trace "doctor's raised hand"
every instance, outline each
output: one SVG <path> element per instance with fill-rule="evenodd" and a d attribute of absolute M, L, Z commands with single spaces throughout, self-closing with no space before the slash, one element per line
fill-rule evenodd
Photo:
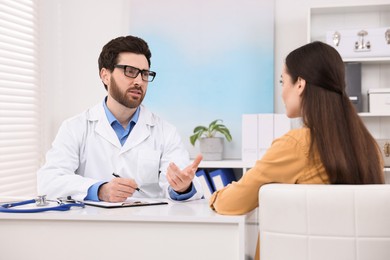
<path fill-rule="evenodd" d="M 183 193 L 188 191 L 191 187 L 192 180 L 194 179 L 196 171 L 203 157 L 200 153 L 194 160 L 192 164 L 188 165 L 187 167 L 182 170 L 174 163 L 172 161 L 169 165 L 167 169 L 167 174 L 166 174 L 168 182 L 173 190 L 179 193 Z"/>

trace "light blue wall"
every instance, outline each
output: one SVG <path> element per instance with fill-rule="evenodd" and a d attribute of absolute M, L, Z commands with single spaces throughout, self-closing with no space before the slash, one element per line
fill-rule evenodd
<path fill-rule="evenodd" d="M 203 1 L 199 0 L 174 0 L 152 1 L 132 1 L 130 8 L 130 34 L 142 37 L 149 43 L 152 53 L 152 69 L 158 73 L 154 82 L 150 83 L 144 104 L 177 127 L 192 156 L 199 150 L 191 146 L 188 140 L 195 126 L 208 124 L 215 119 L 222 119 L 233 135 L 233 143 L 225 142 L 225 158 L 241 158 L 241 114 L 246 113 L 272 113 L 274 106 L 273 76 L 274 64 L 274 10 L 273 1 L 264 1 L 244 0 L 240 1 L 224 0 Z"/>

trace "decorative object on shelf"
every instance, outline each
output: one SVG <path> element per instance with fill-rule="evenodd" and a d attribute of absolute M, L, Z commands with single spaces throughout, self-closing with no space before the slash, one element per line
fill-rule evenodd
<path fill-rule="evenodd" d="M 335 31 L 333 35 L 333 42 L 335 46 L 339 46 L 339 45 L 341 38 L 341 34 L 337 31 Z"/>
<path fill-rule="evenodd" d="M 369 112 L 374 113 L 378 113 L 389 114 L 390 112 L 390 88 L 380 88 L 376 89 L 369 89 L 368 92 L 368 104 Z"/>
<path fill-rule="evenodd" d="M 386 157 L 390 157 L 390 143 L 388 142 L 386 142 L 383 149 L 384 153 L 384 154 Z"/>
<path fill-rule="evenodd" d="M 211 122 L 208 127 L 204 126 L 196 126 L 193 131 L 194 135 L 190 136 L 190 141 L 193 146 L 198 139 L 200 146 L 200 151 L 203 156 L 203 160 L 222 160 L 223 154 L 223 149 L 224 139 L 221 137 L 216 137 L 216 134 L 219 133 L 223 135 L 229 143 L 232 139 L 229 129 L 223 124 L 220 124 L 224 121 L 218 119 Z"/>
<path fill-rule="evenodd" d="M 334 47 L 340 54 L 343 59 L 374 59 L 378 58 L 381 59 L 385 58 L 390 57 L 389 45 L 390 43 L 390 27 L 380 27 L 382 28 L 358 29 L 344 30 L 341 28 L 336 28 L 330 31 L 326 31 L 326 43 Z"/>
<path fill-rule="evenodd" d="M 369 51 L 371 50 L 371 46 L 370 41 L 365 41 L 364 37 L 368 35 L 368 32 L 364 30 L 362 30 L 357 33 L 357 34 L 359 38 L 358 41 L 355 42 L 355 51 L 359 52 L 364 51 Z"/>
<path fill-rule="evenodd" d="M 384 165 L 385 167 L 389 167 L 390 165 L 390 139 L 378 139 L 376 140 L 381 150 L 382 156 L 384 161 Z"/>

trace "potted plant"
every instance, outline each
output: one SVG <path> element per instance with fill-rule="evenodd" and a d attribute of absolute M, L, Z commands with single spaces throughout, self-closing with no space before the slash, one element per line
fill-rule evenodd
<path fill-rule="evenodd" d="M 204 126 L 196 126 L 193 131 L 194 135 L 190 136 L 190 141 L 193 147 L 198 139 L 200 146 L 200 151 L 202 154 L 204 160 L 222 160 L 223 150 L 223 137 L 216 137 L 216 134 L 219 133 L 223 135 L 229 143 L 232 139 L 229 129 L 223 124 L 222 125 L 222 120 L 218 119 L 211 122 L 208 127 Z"/>

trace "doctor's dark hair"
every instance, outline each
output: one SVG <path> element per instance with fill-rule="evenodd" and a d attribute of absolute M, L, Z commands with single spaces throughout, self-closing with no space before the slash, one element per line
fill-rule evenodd
<path fill-rule="evenodd" d="M 149 68 L 151 65 L 151 52 L 147 43 L 143 39 L 133 36 L 129 35 L 127 36 L 123 36 L 113 39 L 104 46 L 103 46 L 102 50 L 98 59 L 99 73 L 100 74 L 101 69 L 105 68 L 112 72 L 114 70 L 114 66 L 117 65 L 119 53 L 128 52 L 136 54 L 141 54 L 145 56 L 148 62 Z M 107 91 L 107 86 L 103 83 L 105 87 Z"/>
<path fill-rule="evenodd" d="M 343 61 L 339 54 L 333 47 L 321 42 L 312 42 L 292 51 L 286 58 L 286 71 L 291 76 L 294 83 L 300 78 L 304 79 L 306 83 L 302 96 L 301 110 L 304 125 L 310 129 L 310 157 L 314 159 L 313 151 L 318 150 L 322 162 L 329 178 L 331 184 L 371 184 L 384 183 L 383 164 L 379 147 L 374 139 L 365 126 L 349 99 L 345 91 L 345 69 Z"/>

